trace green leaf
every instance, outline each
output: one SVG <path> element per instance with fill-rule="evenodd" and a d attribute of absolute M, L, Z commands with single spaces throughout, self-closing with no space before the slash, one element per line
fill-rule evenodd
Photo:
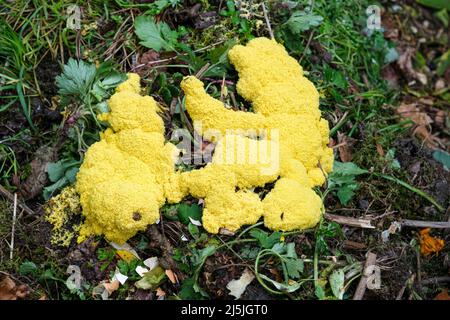
<path fill-rule="evenodd" d="M 304 267 L 304 265 L 303 260 L 299 259 L 295 259 L 287 258 L 289 259 L 284 259 L 284 260 L 287 270 L 289 277 L 296 278 L 300 278 L 300 274 L 303 273 Z"/>
<path fill-rule="evenodd" d="M 398 51 L 394 48 L 389 48 L 386 53 L 384 59 L 384 63 L 388 64 L 393 62 L 397 60 L 399 57 Z"/>
<path fill-rule="evenodd" d="M 171 30 L 169 26 L 165 23 L 156 23 L 152 17 L 148 16 L 139 16 L 135 21 L 135 32 L 140 40 L 140 44 L 148 48 L 154 49 L 155 51 L 159 51 L 163 50 L 168 51 L 175 51 L 175 47 L 177 43 L 178 35 L 176 31 Z"/>
<path fill-rule="evenodd" d="M 447 29 L 449 25 L 449 17 L 448 10 L 446 9 L 442 9 L 434 14 L 442 23 Z"/>
<path fill-rule="evenodd" d="M 195 266 L 197 266 L 204 262 L 205 259 L 215 253 L 216 249 L 216 246 L 212 245 L 211 245 L 199 250 L 193 250 L 192 263 Z"/>
<path fill-rule="evenodd" d="M 60 278 L 56 277 L 51 269 L 46 269 L 39 277 L 39 281 L 49 280 L 60 281 L 65 283 L 65 280 L 64 280 Z"/>
<path fill-rule="evenodd" d="M 416 2 L 422 5 L 436 9 L 444 9 L 450 10 L 450 2 L 447 0 L 416 0 Z"/>
<path fill-rule="evenodd" d="M 117 264 L 117 266 L 120 272 L 121 273 L 125 275 L 127 275 L 129 271 L 129 267 L 127 262 L 123 260 L 119 260 Z"/>
<path fill-rule="evenodd" d="M 188 230 L 192 237 L 197 238 L 200 232 L 198 227 L 195 225 L 191 223 L 189 223 L 188 226 Z"/>
<path fill-rule="evenodd" d="M 184 281 L 183 281 L 181 285 L 181 289 L 179 293 L 179 297 L 184 300 L 197 300 L 202 298 L 202 295 L 194 290 L 195 279 L 189 278 Z"/>
<path fill-rule="evenodd" d="M 94 64 L 88 64 L 81 60 L 77 62 L 75 59 L 70 58 L 66 65 L 64 65 L 62 74 L 56 77 L 56 84 L 59 89 L 58 92 L 61 95 L 74 95 L 83 97 L 87 95 L 89 89 L 96 76 L 96 68 Z"/>
<path fill-rule="evenodd" d="M 190 221 L 189 217 L 195 220 L 200 221 L 202 216 L 202 208 L 197 204 L 193 204 L 189 205 L 185 203 L 183 203 L 178 206 L 178 216 L 180 220 L 182 223 L 187 225 L 191 222 Z"/>
<path fill-rule="evenodd" d="M 335 270 L 330 276 L 329 279 L 331 288 L 333 293 L 336 298 L 341 299 L 343 298 L 344 292 L 344 287 L 345 275 L 343 269 L 337 269 L 339 270 Z"/>
<path fill-rule="evenodd" d="M 357 165 L 351 162 L 344 162 L 334 161 L 333 169 L 333 173 L 341 175 L 358 175 L 368 173 L 368 171 L 364 169 L 359 168 Z"/>
<path fill-rule="evenodd" d="M 22 275 L 32 274 L 36 274 L 38 268 L 37 268 L 36 264 L 30 261 L 26 261 L 22 263 L 19 268 L 19 273 Z"/>
<path fill-rule="evenodd" d="M 47 166 L 47 172 L 49 179 L 51 182 L 55 182 L 62 178 L 64 176 L 65 170 L 66 169 L 62 161 L 57 161 L 59 162 L 49 163 Z"/>
<path fill-rule="evenodd" d="M 166 276 L 165 272 L 163 268 L 159 266 L 156 267 L 150 271 L 145 273 L 141 280 L 137 281 L 135 284 L 136 287 L 145 290 L 153 290 L 155 289 L 162 283 Z"/>
<path fill-rule="evenodd" d="M 395 150 L 393 147 L 391 150 L 390 148 L 386 154 L 385 158 L 389 164 L 392 169 L 397 170 L 401 168 L 399 161 L 395 158 Z"/>
<path fill-rule="evenodd" d="M 289 285 L 282 283 L 276 281 L 271 279 L 263 274 L 258 275 L 263 279 L 273 284 L 274 287 L 279 290 L 285 292 L 293 292 L 299 289 L 301 285 L 300 283 L 294 282 L 293 283 Z"/>
<path fill-rule="evenodd" d="M 433 158 L 437 161 L 441 163 L 446 171 L 449 171 L 450 167 L 450 154 L 444 151 L 440 150 L 437 150 L 433 152 Z"/>
<path fill-rule="evenodd" d="M 440 76 L 442 76 L 450 66 L 450 50 L 448 50 L 439 58 L 436 73 Z"/>
<path fill-rule="evenodd" d="M 76 179 L 76 176 L 79 170 L 79 168 L 77 167 L 72 167 L 67 170 L 64 175 L 65 177 L 69 182 L 70 183 L 74 183 Z"/>
<path fill-rule="evenodd" d="M 44 188 L 43 192 L 43 196 L 45 200 L 47 200 L 58 190 L 69 184 L 69 180 L 67 178 L 63 177 L 53 184 Z"/>
<path fill-rule="evenodd" d="M 323 21 L 323 16 L 316 15 L 302 11 L 295 11 L 284 25 L 293 33 L 298 35 L 305 31 L 317 26 Z"/>
<path fill-rule="evenodd" d="M 318 283 L 315 287 L 315 294 L 318 299 L 323 300 L 325 297 L 325 292 L 323 288 Z"/>
<path fill-rule="evenodd" d="M 286 255 L 287 257 L 297 259 L 297 254 L 295 248 L 295 243 L 291 242 L 286 244 Z"/>
<path fill-rule="evenodd" d="M 266 232 L 260 229 L 256 228 L 250 230 L 249 235 L 258 240 L 260 244 L 263 248 L 268 249 L 272 248 L 275 244 L 279 242 L 281 237 L 281 233 L 279 232 L 274 232 L 270 235 Z"/>
<path fill-rule="evenodd" d="M 353 198 L 354 194 L 354 189 L 355 191 L 358 187 L 358 185 L 356 184 L 352 184 L 348 185 L 345 185 L 340 187 L 337 192 L 337 195 L 342 205 L 347 205 L 349 201 Z"/>

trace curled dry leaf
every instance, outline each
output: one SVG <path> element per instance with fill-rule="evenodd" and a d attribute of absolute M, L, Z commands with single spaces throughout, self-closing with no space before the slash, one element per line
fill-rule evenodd
<path fill-rule="evenodd" d="M 409 119 L 416 125 L 413 131 L 413 135 L 422 140 L 427 147 L 434 149 L 438 147 L 440 143 L 440 139 L 431 133 L 430 126 L 433 122 L 432 118 L 426 113 L 422 111 L 419 107 L 417 103 L 413 103 L 409 104 L 403 103 L 397 108 L 396 112 L 404 119 Z"/>
<path fill-rule="evenodd" d="M 430 229 L 431 228 L 426 228 L 421 230 L 419 235 L 420 237 L 420 246 L 421 254 L 425 256 L 429 256 L 431 254 L 440 252 L 444 247 L 444 240 L 433 237 L 429 235 Z"/>
<path fill-rule="evenodd" d="M 0 274 L 0 300 L 11 300 L 24 299 L 29 294 L 29 290 L 28 286 L 24 285 L 16 285 L 16 284 L 9 276 L 2 274 Z"/>
<path fill-rule="evenodd" d="M 25 200 L 31 199 L 35 197 L 41 193 L 48 180 L 47 173 L 47 165 L 51 162 L 55 161 L 57 156 L 56 150 L 54 148 L 43 146 L 36 151 L 34 159 L 30 162 L 31 172 L 29 176 L 26 181 L 22 184 L 21 189 L 21 194 Z"/>
<path fill-rule="evenodd" d="M 101 297 L 102 300 L 108 300 L 109 296 L 118 289 L 120 284 L 118 280 L 113 280 L 111 281 L 106 281 L 99 284 L 95 287 L 94 287 L 92 291 L 92 295 L 94 298 Z"/>
<path fill-rule="evenodd" d="M 245 269 L 243 273 L 239 279 L 230 281 L 227 285 L 226 287 L 230 292 L 229 294 L 233 296 L 238 300 L 245 291 L 247 286 L 252 282 L 255 277 L 253 273 L 249 269 Z"/>
<path fill-rule="evenodd" d="M 165 297 L 166 296 L 166 292 L 159 287 L 156 290 L 156 296 L 157 296 L 159 300 Z"/>
<path fill-rule="evenodd" d="M 355 139 L 349 137 L 343 133 L 338 132 L 338 143 L 339 147 L 338 147 L 340 158 L 342 162 L 351 162 L 353 158 L 353 146 L 355 142 Z"/>
<path fill-rule="evenodd" d="M 450 294 L 449 296 L 448 291 L 447 289 L 443 289 L 439 294 L 438 293 L 434 299 L 435 300 L 450 300 Z"/>
<path fill-rule="evenodd" d="M 169 279 L 173 284 L 178 283 L 178 279 L 176 275 L 172 270 L 168 269 L 169 270 L 165 270 L 165 273 Z"/>
<path fill-rule="evenodd" d="M 109 294 L 109 295 L 118 290 L 120 284 L 119 280 L 115 279 L 110 282 L 107 282 L 103 284 L 104 288 L 106 289 Z"/>
<path fill-rule="evenodd" d="M 427 79 L 426 75 L 415 70 L 414 71 L 412 60 L 415 54 L 415 49 L 411 47 L 408 47 L 401 53 L 397 61 L 398 67 L 400 68 L 407 78 L 417 80 L 423 85 L 427 85 Z"/>

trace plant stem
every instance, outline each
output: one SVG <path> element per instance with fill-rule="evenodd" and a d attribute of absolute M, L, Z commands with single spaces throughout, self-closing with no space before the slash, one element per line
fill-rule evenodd
<path fill-rule="evenodd" d="M 421 190 L 416 188 L 405 182 L 399 179 L 392 176 L 377 173 L 373 173 L 375 176 L 391 181 L 395 182 L 400 185 L 415 193 L 424 198 L 434 205 L 440 212 L 444 212 L 445 210 L 435 199 L 427 194 Z"/>

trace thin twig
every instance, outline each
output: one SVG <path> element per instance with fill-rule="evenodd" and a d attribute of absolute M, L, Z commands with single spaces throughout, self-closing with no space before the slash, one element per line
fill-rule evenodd
<path fill-rule="evenodd" d="M 372 225 L 371 224 L 371 220 L 368 219 L 356 218 L 349 217 L 331 214 L 326 214 L 325 217 L 326 219 L 337 223 L 340 224 L 369 229 L 373 229 L 376 227 Z"/>
<path fill-rule="evenodd" d="M 12 202 L 14 202 L 14 195 L 2 186 L 0 184 L 0 194 L 2 195 Z M 32 210 L 24 203 L 18 203 L 19 208 L 20 207 L 26 212 L 30 215 L 35 215 L 36 213 Z"/>
<path fill-rule="evenodd" d="M 274 39 L 274 35 L 271 27 L 268 15 L 267 10 L 264 3 L 262 3 L 262 7 L 264 15 L 265 21 L 267 25 L 270 37 L 272 38 L 270 39 Z"/>
<path fill-rule="evenodd" d="M 422 280 L 421 283 L 422 285 L 435 284 L 446 282 L 450 283 L 450 276 L 441 276 L 443 277 L 438 277 L 426 279 Z"/>
<path fill-rule="evenodd" d="M 310 45 L 314 34 L 314 30 L 313 29 L 310 33 L 307 43 L 304 50 L 303 51 L 302 55 L 299 60 L 299 64 L 301 64 L 302 61 L 305 55 L 305 54 L 308 49 Z"/>
<path fill-rule="evenodd" d="M 445 222 L 437 221 L 439 222 L 431 221 L 427 221 L 413 220 L 405 219 L 400 222 L 402 227 L 410 227 L 431 228 L 442 228 L 440 229 L 450 228 L 450 220 L 449 222 Z"/>
<path fill-rule="evenodd" d="M 14 259 L 13 258 L 14 244 L 15 226 L 17 214 L 17 193 L 15 193 L 14 196 L 14 205 L 13 210 L 12 229 L 11 234 L 10 253 L 10 260 Z"/>
<path fill-rule="evenodd" d="M 371 274 L 370 269 L 371 266 L 375 265 L 377 255 L 369 251 L 367 254 L 367 258 L 366 261 L 360 281 L 354 295 L 353 300 L 362 300 L 363 297 L 365 293 L 365 291 L 367 287 L 368 276 Z"/>

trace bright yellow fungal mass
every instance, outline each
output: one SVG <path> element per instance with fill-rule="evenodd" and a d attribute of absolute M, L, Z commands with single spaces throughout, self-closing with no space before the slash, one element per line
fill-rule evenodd
<path fill-rule="evenodd" d="M 80 226 L 79 224 L 71 225 L 71 219 L 79 215 L 81 210 L 79 197 L 73 185 L 65 188 L 56 196 L 49 200 L 45 207 L 45 219 L 53 225 L 52 232 L 51 243 L 57 245 L 66 247 L 69 246 L 75 234 L 79 230 Z"/>
<path fill-rule="evenodd" d="M 135 74 L 128 74 L 128 80 L 119 86 L 109 102 L 110 112 L 98 116 L 101 120 L 109 122 L 111 127 L 102 134 L 101 140 L 90 147 L 78 174 L 76 187 L 86 220 L 81 229 L 79 241 L 92 234 L 104 234 L 109 240 L 122 243 L 159 219 L 159 209 L 166 201 L 176 203 L 189 194 L 204 199 L 203 226 L 208 232 L 217 233 L 222 228 L 234 231 L 247 224 L 253 224 L 263 217 L 265 225 L 270 229 L 283 231 L 313 227 L 320 219 L 322 202 L 312 188 L 324 183 L 326 174 L 332 170 L 333 152 L 327 147 L 329 130 L 327 121 L 320 118 L 319 95 L 313 84 L 303 76 L 303 70 L 296 60 L 289 56 L 282 45 L 266 38 L 258 38 L 250 41 L 246 46 L 237 45 L 230 50 L 229 59 L 239 73 L 238 93 L 253 105 L 255 112 L 234 111 L 225 107 L 222 102 L 209 96 L 203 88 L 203 83 L 195 77 L 186 77 L 181 84 L 186 97 L 186 108 L 198 131 L 203 137 L 216 143 L 213 160 L 201 169 L 185 172 L 175 171 L 177 149 L 173 144 L 165 142 L 163 121 L 157 113 L 158 105 L 150 96 L 140 96 L 139 77 Z M 274 183 L 273 189 L 261 200 L 254 188 L 263 186 L 268 183 Z"/>

